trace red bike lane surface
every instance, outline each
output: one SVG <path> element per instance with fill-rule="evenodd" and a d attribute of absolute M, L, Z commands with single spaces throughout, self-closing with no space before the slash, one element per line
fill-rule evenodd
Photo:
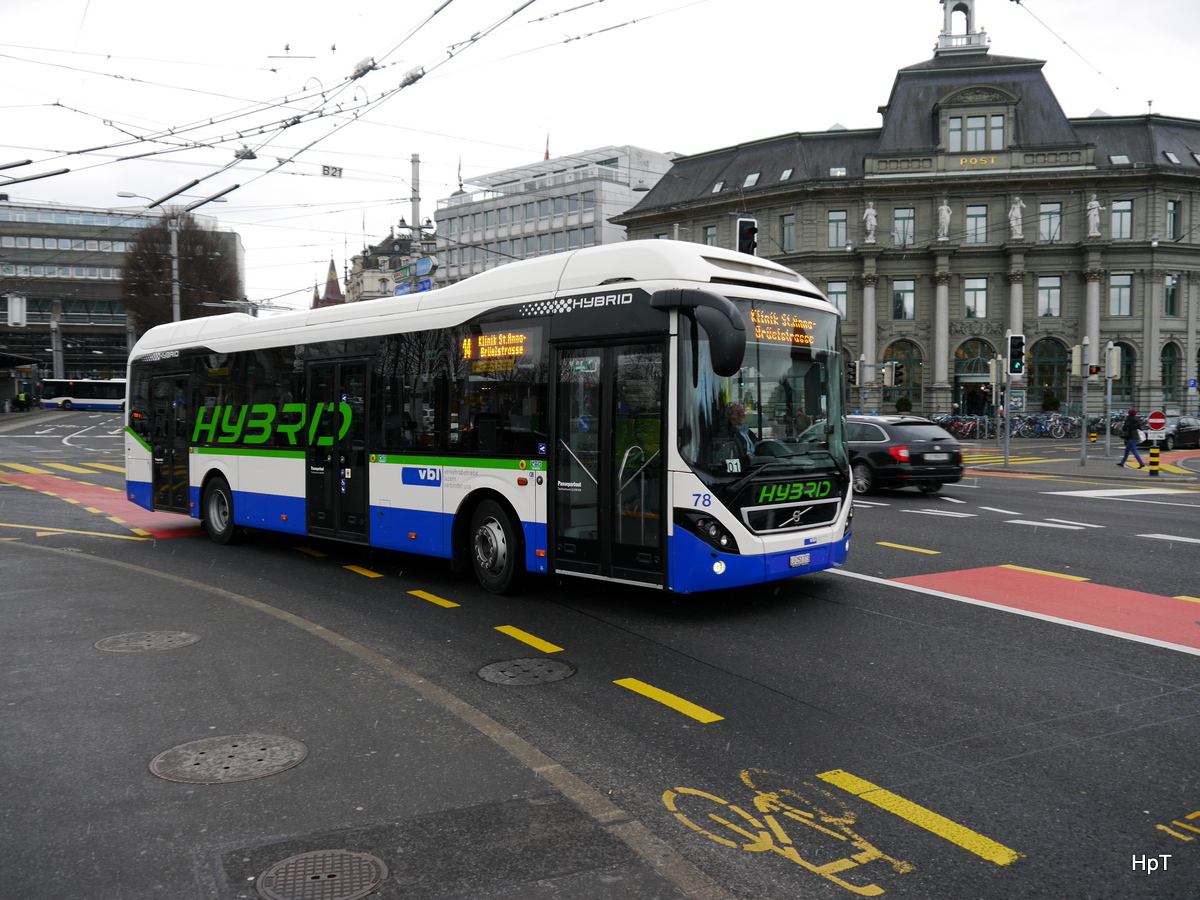
<path fill-rule="evenodd" d="M 955 595 L 1000 607 L 1026 612 L 1088 627 L 1193 649 L 1200 650 L 1200 602 L 1151 594 L 1005 566 L 997 566 L 893 579 L 896 582 Z"/>
<path fill-rule="evenodd" d="M 124 491 L 111 489 L 98 485 L 50 475 L 7 473 L 0 480 L 19 485 L 100 511 L 104 515 L 120 519 L 122 524 L 141 535 L 158 539 L 191 536 L 204 533 L 197 519 L 175 514 L 154 512 L 135 505 L 126 499 Z M 48 527 L 46 531 L 64 530 Z"/>

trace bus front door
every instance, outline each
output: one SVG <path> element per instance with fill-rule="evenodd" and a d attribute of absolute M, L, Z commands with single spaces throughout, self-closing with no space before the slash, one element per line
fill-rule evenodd
<path fill-rule="evenodd" d="M 307 394 L 309 417 L 307 428 L 306 489 L 307 525 L 308 534 L 364 542 L 368 539 L 367 459 L 365 446 L 366 424 L 367 368 L 364 362 L 310 363 L 307 373 Z"/>
<path fill-rule="evenodd" d="M 665 584 L 664 457 L 662 447 L 664 344 L 657 342 L 603 346 L 557 348 L 555 359 L 556 383 L 554 451 L 552 455 L 553 565 L 554 570 L 660 585 Z"/>
<path fill-rule="evenodd" d="M 151 412 L 152 488 L 154 509 L 187 514 L 189 510 L 190 493 L 189 462 L 190 418 L 189 411 L 189 381 L 186 375 L 155 377 L 152 384 Z"/>

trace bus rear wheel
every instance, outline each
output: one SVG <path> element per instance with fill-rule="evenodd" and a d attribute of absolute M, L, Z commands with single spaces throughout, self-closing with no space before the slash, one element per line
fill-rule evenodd
<path fill-rule="evenodd" d="M 73 408 L 73 403 L 69 400 L 63 400 L 59 406 L 63 409 L 69 410 Z"/>
<path fill-rule="evenodd" d="M 498 594 L 504 593 L 513 586 L 521 569 L 520 558 L 520 539 L 509 515 L 501 505 L 493 500 L 483 500 L 472 514 L 469 549 L 472 565 L 478 581 L 485 590 Z"/>
<path fill-rule="evenodd" d="M 202 507 L 204 521 L 210 540 L 217 544 L 223 545 L 231 543 L 237 538 L 238 530 L 234 524 L 232 492 L 226 480 L 219 476 L 212 479 L 205 488 Z"/>

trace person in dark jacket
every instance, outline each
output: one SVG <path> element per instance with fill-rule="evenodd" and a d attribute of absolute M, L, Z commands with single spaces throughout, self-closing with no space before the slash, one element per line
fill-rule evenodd
<path fill-rule="evenodd" d="M 1122 436 L 1125 441 L 1125 449 L 1122 459 L 1117 465 L 1123 468 L 1131 453 L 1137 461 L 1139 470 L 1145 466 L 1138 452 L 1137 445 L 1139 440 L 1141 424 L 1137 416 L 1137 410 L 1130 408 L 1123 424 Z"/>

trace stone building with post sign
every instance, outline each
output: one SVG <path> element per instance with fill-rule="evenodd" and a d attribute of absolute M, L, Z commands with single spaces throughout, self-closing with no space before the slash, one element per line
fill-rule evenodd
<path fill-rule="evenodd" d="M 1114 406 L 1194 411 L 1200 401 L 1187 389 L 1200 359 L 1200 121 L 1162 115 L 1066 117 L 1036 60 L 992 55 L 986 33 L 976 28 L 975 0 L 943 0 L 945 24 L 932 58 L 897 71 L 879 128 L 789 134 L 679 158 L 639 204 L 613 220 L 627 227 L 630 239 L 676 238 L 734 248 L 737 217 L 753 216 L 758 221 L 758 254 L 792 267 L 820 285 L 844 314 L 843 337 L 847 360 L 864 360 L 865 406 L 891 412 L 902 396 L 924 415 L 986 407 L 987 360 L 1005 352 L 1005 332 L 1026 334 L 1026 371 L 1015 386 L 1026 388 L 1029 410 L 1077 408 L 1082 383 L 1068 374 L 1072 347 L 1087 337 L 1092 363 L 1103 366 L 1109 341 L 1122 349 L 1119 378 L 1113 384 Z M 884 389 L 880 363 L 904 362 L 902 383 Z M 1103 409 L 1103 374 L 1089 384 L 1089 412 Z"/>

